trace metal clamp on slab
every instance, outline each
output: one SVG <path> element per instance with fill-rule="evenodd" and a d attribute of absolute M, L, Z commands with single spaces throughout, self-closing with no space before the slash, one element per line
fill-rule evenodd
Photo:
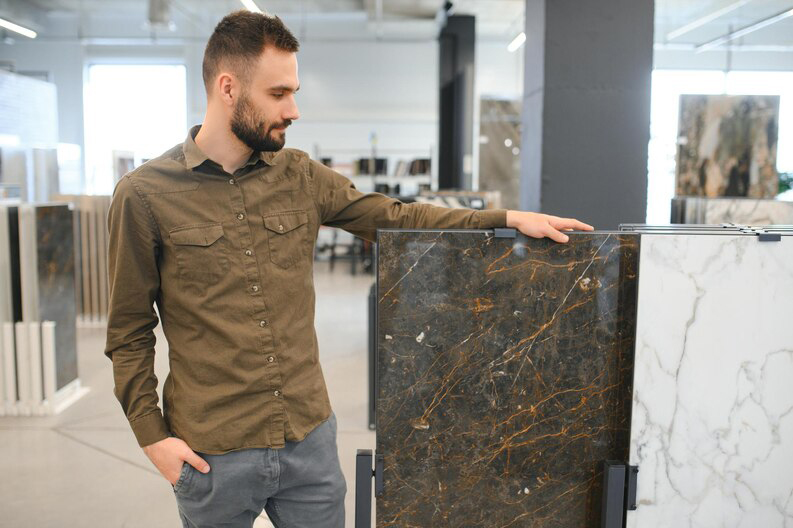
<path fill-rule="evenodd" d="M 517 230 L 513 228 L 494 228 L 493 230 L 494 234 L 494 238 L 516 238 L 517 234 Z"/>
<path fill-rule="evenodd" d="M 781 235 L 777 233 L 770 233 L 763 231 L 765 232 L 757 232 L 759 242 L 777 242 L 781 241 Z"/>

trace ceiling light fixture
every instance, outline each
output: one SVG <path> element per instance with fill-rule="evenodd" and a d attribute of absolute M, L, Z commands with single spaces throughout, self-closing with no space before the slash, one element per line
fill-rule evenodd
<path fill-rule="evenodd" d="M 715 20 L 751 2 L 753 0 L 739 0 L 733 3 L 699 18 L 667 34 L 667 40 L 672 40 Z"/>
<path fill-rule="evenodd" d="M 262 13 L 262 10 L 255 4 L 254 0 L 241 0 L 241 2 L 245 8 L 249 10 L 250 11 L 258 13 Z"/>
<path fill-rule="evenodd" d="M 29 38 L 33 39 L 37 37 L 37 33 L 34 31 L 21 26 L 0 17 L 0 27 L 10 30 Z"/>
<path fill-rule="evenodd" d="M 793 8 L 782 12 L 730 33 L 700 45 L 696 49 L 696 53 L 700 53 L 717 47 L 721 45 L 759 30 L 769 26 L 793 15 Z"/>
<path fill-rule="evenodd" d="M 526 39 L 525 32 L 521 32 L 514 38 L 507 48 L 509 52 L 513 52 L 520 48 L 524 43 Z"/>

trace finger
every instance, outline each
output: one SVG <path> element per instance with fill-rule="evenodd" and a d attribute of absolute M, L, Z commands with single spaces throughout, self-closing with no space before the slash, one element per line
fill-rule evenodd
<path fill-rule="evenodd" d="M 559 231 L 549 224 L 544 234 L 549 238 L 559 243 L 564 243 L 568 242 L 569 238 L 568 236 Z"/>
<path fill-rule="evenodd" d="M 195 468 L 203 473 L 207 473 L 210 469 L 208 463 L 200 457 L 192 451 L 184 460 Z"/>
<path fill-rule="evenodd" d="M 592 231 L 596 229 L 591 225 L 575 220 L 577 229 L 587 231 Z"/>
<path fill-rule="evenodd" d="M 561 218 L 560 221 L 552 224 L 554 228 L 561 229 L 577 230 L 586 231 L 590 231 L 595 229 L 591 226 L 575 219 L 567 218 Z"/>

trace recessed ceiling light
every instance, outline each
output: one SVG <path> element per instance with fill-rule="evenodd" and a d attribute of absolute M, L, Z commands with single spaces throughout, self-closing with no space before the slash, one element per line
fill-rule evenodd
<path fill-rule="evenodd" d="M 241 2 L 246 9 L 253 12 L 262 13 L 261 9 L 257 6 L 254 0 L 241 0 Z"/>
<path fill-rule="evenodd" d="M 14 23 L 0 17 L 0 27 L 13 31 L 24 36 L 32 39 L 37 37 L 37 33 L 34 31 Z"/>
<path fill-rule="evenodd" d="M 522 46 L 526 39 L 526 36 L 524 32 L 521 32 L 514 38 L 507 48 L 509 52 L 513 52 Z"/>

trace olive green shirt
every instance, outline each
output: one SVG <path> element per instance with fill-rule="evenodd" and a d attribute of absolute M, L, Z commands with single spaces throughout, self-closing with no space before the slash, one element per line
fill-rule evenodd
<path fill-rule="evenodd" d="M 273 153 L 254 152 L 246 164 L 232 175 L 204 155 L 193 140 L 200 127 L 193 127 L 186 141 L 121 178 L 114 191 L 108 217 L 110 301 L 105 355 L 112 360 L 116 394 L 140 446 L 146 446 L 172 435 L 182 439 L 194 450 L 215 455 L 244 448 L 283 447 L 286 441 L 300 441 L 332 412 L 320 364 L 314 324 L 313 250 L 320 225 L 335 226 L 374 242 L 377 228 L 488 228 L 505 226 L 506 210 L 449 209 L 425 204 L 407 204 L 378 193 L 360 193 L 348 179 L 292 148 Z M 158 406 L 157 379 L 154 373 L 154 332 L 159 316 L 168 345 L 170 371 L 164 383 L 162 413 Z"/>

